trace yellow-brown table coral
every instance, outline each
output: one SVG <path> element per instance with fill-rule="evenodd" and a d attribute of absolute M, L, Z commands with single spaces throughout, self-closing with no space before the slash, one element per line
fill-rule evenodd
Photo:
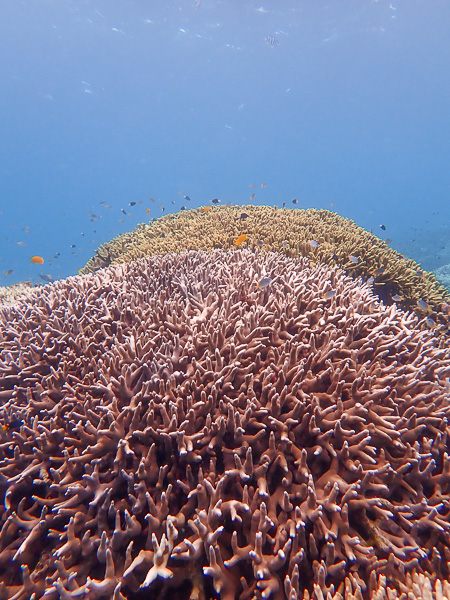
<path fill-rule="evenodd" d="M 141 224 L 134 231 L 124 234 L 101 246 L 80 273 L 88 273 L 108 265 L 126 262 L 145 256 L 195 249 L 210 251 L 217 248 L 236 249 L 235 242 L 238 236 L 245 233 L 247 237 L 241 246 L 258 251 L 274 251 L 290 256 L 306 256 L 314 262 L 323 262 L 331 266 L 337 265 L 354 277 L 374 278 L 374 289 L 381 299 L 389 303 L 399 297 L 398 303 L 401 308 L 415 310 L 421 317 L 427 317 L 444 326 L 448 323 L 447 313 L 450 294 L 436 279 L 433 274 L 423 271 L 414 260 L 408 259 L 389 247 L 385 242 L 348 219 L 328 210 L 306 209 L 279 209 L 266 206 L 259 207 L 255 206 L 218 206 L 206 211 L 202 208 L 165 216 L 147 225 Z M 430 309 L 418 307 L 417 301 L 425 301 Z"/>

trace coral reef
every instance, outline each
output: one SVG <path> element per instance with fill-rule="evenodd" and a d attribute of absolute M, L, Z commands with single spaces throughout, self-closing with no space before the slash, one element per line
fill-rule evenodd
<path fill-rule="evenodd" d="M 430 308 L 428 316 L 447 330 L 449 321 L 447 312 L 441 305 L 450 302 L 450 293 L 445 287 L 441 286 L 432 273 L 424 272 L 418 263 L 403 256 L 391 248 L 382 240 L 358 226 L 352 221 L 327 210 L 280 209 L 268 207 L 244 206 L 240 207 L 216 206 L 210 210 L 198 209 L 165 216 L 147 225 L 142 224 L 133 231 L 124 234 L 101 246 L 80 273 L 89 273 L 108 265 L 126 262 L 146 256 L 194 249 L 211 250 L 216 248 L 231 249 L 237 237 L 243 233 L 248 235 L 243 247 L 265 251 L 275 251 L 291 257 L 306 256 L 311 260 L 339 266 L 353 277 L 363 276 L 374 279 L 376 293 L 387 303 L 392 303 L 394 297 L 400 296 L 399 305 L 405 309 L 415 310 L 421 317 L 426 313 L 416 305 L 418 301 L 425 300 Z"/>
<path fill-rule="evenodd" d="M 272 253 L 215 251 L 156 256 L 57 282 L 35 291 L 30 299 L 0 309 L 0 413 L 2 425 L 0 449 L 0 598 L 36 599 L 165 598 L 208 600 L 325 599 L 442 598 L 449 593 L 450 459 L 448 455 L 450 354 L 437 346 L 433 332 L 418 328 L 416 315 L 382 304 L 367 285 L 348 277 L 338 269 Z"/>
<path fill-rule="evenodd" d="M 8 286 L 0 287 L 0 305 L 10 305 L 16 302 L 18 299 L 30 296 L 33 290 L 38 286 L 34 285 L 30 282 L 23 282 Z"/>
<path fill-rule="evenodd" d="M 436 278 L 446 289 L 450 291 L 450 264 L 446 264 L 439 268 L 434 271 L 434 274 Z"/>

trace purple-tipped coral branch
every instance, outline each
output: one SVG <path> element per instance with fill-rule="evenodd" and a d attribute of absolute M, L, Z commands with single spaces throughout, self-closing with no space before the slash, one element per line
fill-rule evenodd
<path fill-rule="evenodd" d="M 2 426 L 0 445 L 0 599 L 140 599 L 146 591 L 154 597 L 233 600 L 388 599 L 405 594 L 439 599 L 449 597 L 450 525 L 449 393 L 450 355 L 435 345 L 432 333 L 415 327 L 415 318 L 393 307 L 385 308 L 364 284 L 351 280 L 337 270 L 272 254 L 215 252 L 158 257 L 55 283 L 0 313 L 0 393 Z M 262 291 L 255 286 L 264 277 L 272 278 Z M 323 294 L 331 287 L 337 293 L 330 299 Z"/>

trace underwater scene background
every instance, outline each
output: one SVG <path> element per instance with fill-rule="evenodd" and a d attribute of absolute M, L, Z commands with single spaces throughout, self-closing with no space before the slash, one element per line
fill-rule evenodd
<path fill-rule="evenodd" d="M 209 203 L 214 198 L 234 204 L 251 204 L 294 207 L 328 208 L 355 221 L 431 271 L 450 262 L 448 246 L 450 121 L 448 117 L 450 86 L 445 68 L 449 60 L 450 40 L 447 34 L 450 8 L 446 0 L 397 0 L 287 1 L 189 0 L 177 2 L 134 1 L 2 0 L 0 5 L 2 93 L 0 97 L 1 222 L 0 253 L 0 285 L 23 281 L 42 282 L 40 275 L 55 279 L 76 273 L 93 254 L 98 245 L 148 219 Z M 43 256 L 45 264 L 31 264 L 30 257 Z"/>
<path fill-rule="evenodd" d="M 449 168 L 449 3 L 442 0 L 243 1 L 0 0 L 0 116 L 0 600 L 450 600 L 450 331 Z"/>

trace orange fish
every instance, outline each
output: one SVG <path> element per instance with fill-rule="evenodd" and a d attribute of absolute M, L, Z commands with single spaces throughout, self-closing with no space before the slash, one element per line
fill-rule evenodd
<path fill-rule="evenodd" d="M 255 198 L 256 194 L 254 193 L 250 196 L 250 200 L 253 200 Z"/>
<path fill-rule="evenodd" d="M 243 234 L 239 236 L 234 243 L 237 247 L 238 246 L 244 242 L 247 238 L 247 234 Z"/>
<path fill-rule="evenodd" d="M 261 188 L 265 188 L 266 186 L 266 184 L 265 183 L 261 183 Z"/>
<path fill-rule="evenodd" d="M 150 208 L 147 208 L 146 211 L 147 214 L 151 213 L 150 212 Z"/>
<path fill-rule="evenodd" d="M 44 263 L 44 259 L 42 257 L 38 256 L 34 256 L 30 258 L 30 261 L 35 264 L 42 264 Z"/>
<path fill-rule="evenodd" d="M 202 207 L 203 212 L 205 212 L 205 213 L 211 210 L 213 208 L 210 206 L 204 206 L 206 207 Z"/>

